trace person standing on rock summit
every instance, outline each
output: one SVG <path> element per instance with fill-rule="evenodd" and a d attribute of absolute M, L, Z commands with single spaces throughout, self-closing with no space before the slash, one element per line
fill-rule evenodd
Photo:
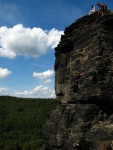
<path fill-rule="evenodd" d="M 103 16 L 104 14 L 107 10 L 107 6 L 104 4 L 97 3 L 97 5 L 98 5 L 100 9 L 98 13 L 99 15 L 101 13 Z"/>
<path fill-rule="evenodd" d="M 91 8 L 93 8 L 89 11 L 89 15 L 94 14 L 92 13 L 96 12 L 96 7 L 92 5 Z"/>

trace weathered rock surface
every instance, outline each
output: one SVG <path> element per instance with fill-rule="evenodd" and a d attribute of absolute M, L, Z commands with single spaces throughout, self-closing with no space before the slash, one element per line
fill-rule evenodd
<path fill-rule="evenodd" d="M 112 99 L 113 94 L 112 85 L 113 61 L 113 13 L 110 13 L 105 15 L 98 18 L 96 14 L 89 16 L 85 16 L 81 18 L 74 23 L 72 25 L 65 29 L 65 34 L 66 35 L 62 36 L 60 44 L 57 46 L 55 55 L 56 55 L 55 69 L 56 75 L 56 80 L 55 84 L 56 88 L 56 93 L 57 97 L 62 103 L 66 103 L 70 101 L 71 100 L 76 100 L 74 99 L 80 100 L 80 99 L 84 100 L 88 100 L 92 98 L 93 97 L 99 97 L 105 98 L 106 96 Z M 74 81 L 74 77 L 76 73 L 79 70 L 83 72 L 84 72 L 83 78 L 78 92 L 76 92 L 76 86 Z"/>
<path fill-rule="evenodd" d="M 109 11 L 104 15 L 99 18 L 97 12 L 89 16 L 85 16 L 79 19 L 71 25 L 65 29 L 65 34 L 61 36 L 61 40 L 59 44 L 55 49 L 55 54 L 56 58 L 55 65 L 55 86 L 56 94 L 57 98 L 61 104 L 51 113 L 50 117 L 45 125 L 44 124 L 43 134 L 45 138 L 45 146 L 44 150 L 113 150 L 113 12 Z M 81 79 L 81 83 L 78 89 L 77 87 L 75 78 L 77 70 L 83 72 Z"/>

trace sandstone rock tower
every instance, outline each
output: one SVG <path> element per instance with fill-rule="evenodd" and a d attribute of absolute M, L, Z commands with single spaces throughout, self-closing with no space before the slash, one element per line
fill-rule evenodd
<path fill-rule="evenodd" d="M 99 17 L 97 13 L 95 13 L 89 16 L 85 16 L 79 19 L 68 27 L 66 27 L 64 32 L 65 34 L 61 36 L 61 40 L 59 44 L 55 49 L 55 54 L 56 58 L 55 65 L 55 86 L 56 94 L 57 98 L 61 105 L 55 109 L 51 114 L 49 119 L 45 125 L 43 132 L 46 142 L 44 150 L 108 150 L 106 149 L 113 150 L 113 12 L 109 11 L 104 15 Z M 81 86 L 77 87 L 76 78 L 76 73 L 79 71 L 83 73 L 83 74 L 80 80 L 80 85 Z"/>

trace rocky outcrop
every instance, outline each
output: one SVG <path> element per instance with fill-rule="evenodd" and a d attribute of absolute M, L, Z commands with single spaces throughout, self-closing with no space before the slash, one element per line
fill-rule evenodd
<path fill-rule="evenodd" d="M 56 93 L 57 97 L 62 103 L 66 103 L 70 101 L 71 100 L 88 100 L 94 97 L 100 97 L 104 98 L 107 96 L 111 98 L 111 100 L 113 95 L 112 84 L 113 62 L 113 28 L 112 30 L 113 22 L 113 14 L 111 13 L 110 13 L 100 17 L 97 17 L 97 14 L 92 15 L 81 18 L 74 23 L 72 25 L 65 29 L 65 35 L 61 37 L 61 41 L 60 43 L 55 50 L 56 51 L 55 56 L 56 54 L 55 70 L 56 80 L 55 84 L 56 88 Z M 84 73 L 79 90 L 79 91 L 76 92 L 76 86 L 74 80 L 77 71 L 81 71 Z"/>
<path fill-rule="evenodd" d="M 104 15 L 99 17 L 97 12 L 89 16 L 88 15 L 81 18 L 68 27 L 66 27 L 64 32 L 65 34 L 61 36 L 61 40 L 59 44 L 55 49 L 55 54 L 56 58 L 55 65 L 55 86 L 56 94 L 57 98 L 61 104 L 51 113 L 50 117 L 44 126 L 43 133 L 45 140 L 45 150 L 109 150 L 113 150 L 113 12 L 109 11 Z M 81 72 L 83 73 L 80 79 L 80 84 L 78 87 L 76 79 L 77 72 Z"/>

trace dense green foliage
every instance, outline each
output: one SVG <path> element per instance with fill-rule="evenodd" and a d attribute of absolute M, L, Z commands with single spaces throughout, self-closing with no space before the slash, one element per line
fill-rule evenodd
<path fill-rule="evenodd" d="M 55 108 L 58 104 L 58 102 L 54 99 L 39 99 L 23 98 L 19 98 L 7 96 L 0 96 L 0 149 L 3 150 L 40 150 L 43 144 L 43 140 L 41 132 L 42 128 L 44 124 L 47 119 L 47 114 L 51 112 L 51 110 L 55 109 Z"/>

